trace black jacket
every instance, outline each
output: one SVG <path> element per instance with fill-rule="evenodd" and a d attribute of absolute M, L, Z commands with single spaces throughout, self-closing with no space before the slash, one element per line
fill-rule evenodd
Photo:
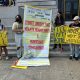
<path fill-rule="evenodd" d="M 74 27 L 72 26 L 76 27 L 80 27 L 80 23 L 77 24 L 73 23 L 72 23 L 68 26 L 70 27 Z"/>
<path fill-rule="evenodd" d="M 60 18 L 58 17 L 55 18 L 55 23 L 54 24 L 55 26 L 59 26 L 64 25 L 64 18 L 61 16 Z"/>

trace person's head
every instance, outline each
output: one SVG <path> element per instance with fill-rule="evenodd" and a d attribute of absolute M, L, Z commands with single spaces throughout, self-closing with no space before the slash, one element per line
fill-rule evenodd
<path fill-rule="evenodd" d="M 75 24 L 79 23 L 79 16 L 75 16 L 73 19 L 73 20 Z"/>
<path fill-rule="evenodd" d="M 15 22 L 22 23 L 22 19 L 20 15 L 17 15 L 15 18 Z"/>
<path fill-rule="evenodd" d="M 61 12 L 58 12 L 57 15 L 57 17 L 60 17 L 61 16 Z"/>

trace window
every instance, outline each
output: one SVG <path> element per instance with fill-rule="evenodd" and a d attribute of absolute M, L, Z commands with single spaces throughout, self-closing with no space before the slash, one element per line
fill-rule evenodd
<path fill-rule="evenodd" d="M 65 20 L 70 21 L 68 20 L 72 20 L 74 16 L 78 15 L 79 9 L 79 0 L 58 0 L 58 10 L 63 13 Z"/>

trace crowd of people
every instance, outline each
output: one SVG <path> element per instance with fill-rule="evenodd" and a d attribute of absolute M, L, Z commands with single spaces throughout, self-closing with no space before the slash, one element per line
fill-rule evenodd
<path fill-rule="evenodd" d="M 20 15 L 17 15 L 15 18 L 15 22 L 13 23 L 12 30 L 15 34 L 15 40 L 17 48 L 17 57 L 18 59 L 22 57 L 22 49 L 20 48 L 24 47 L 22 45 L 22 36 L 24 31 L 23 30 L 23 25 L 22 27 L 23 22 L 22 24 L 22 19 Z M 70 44 L 70 52 L 71 50 L 69 59 L 71 59 L 75 58 L 75 60 L 78 60 L 79 58 L 79 47 L 80 45 L 78 44 Z M 58 12 L 56 18 L 55 17 L 54 27 L 61 26 L 61 25 L 65 25 L 65 22 L 63 17 L 61 13 L 62 12 Z M 75 16 L 73 19 L 73 23 L 72 23 L 68 26 L 71 27 L 77 28 L 78 27 L 79 28 L 80 27 L 79 16 Z M 6 56 L 6 60 L 9 59 L 8 55 L 8 51 L 6 47 L 7 47 L 7 45 L 1 46 L 0 44 L 0 59 L 2 59 L 2 50 L 4 50 Z M 63 51 L 63 48 L 61 44 L 54 44 L 53 49 L 53 50 L 57 48 L 58 45 L 61 51 L 62 49 Z M 1 24 L 1 19 L 0 21 L 0 31 L 5 30 L 6 30 L 4 26 L 4 25 Z"/>
<path fill-rule="evenodd" d="M 14 5 L 15 7 L 15 0 L 2 0 L 2 4 L 1 2 L 2 6 L 9 6 Z"/>

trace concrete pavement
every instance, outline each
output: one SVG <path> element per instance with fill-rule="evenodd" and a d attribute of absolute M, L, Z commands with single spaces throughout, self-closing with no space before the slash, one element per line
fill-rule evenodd
<path fill-rule="evenodd" d="M 50 66 L 40 67 L 28 67 L 28 69 L 26 70 L 19 69 L 15 69 L 10 67 L 12 64 L 14 60 L 15 62 L 15 58 L 8 61 L 2 60 L 0 62 L 0 80 L 80 80 L 80 59 L 79 61 L 71 60 L 70 60 L 67 58 L 69 57 L 65 55 L 65 51 L 64 53 L 61 54 L 61 53 L 58 52 L 56 56 L 52 55 L 54 56 L 50 58 L 50 62 L 51 64 Z M 65 56 L 63 56 L 61 55 L 64 54 Z"/>

